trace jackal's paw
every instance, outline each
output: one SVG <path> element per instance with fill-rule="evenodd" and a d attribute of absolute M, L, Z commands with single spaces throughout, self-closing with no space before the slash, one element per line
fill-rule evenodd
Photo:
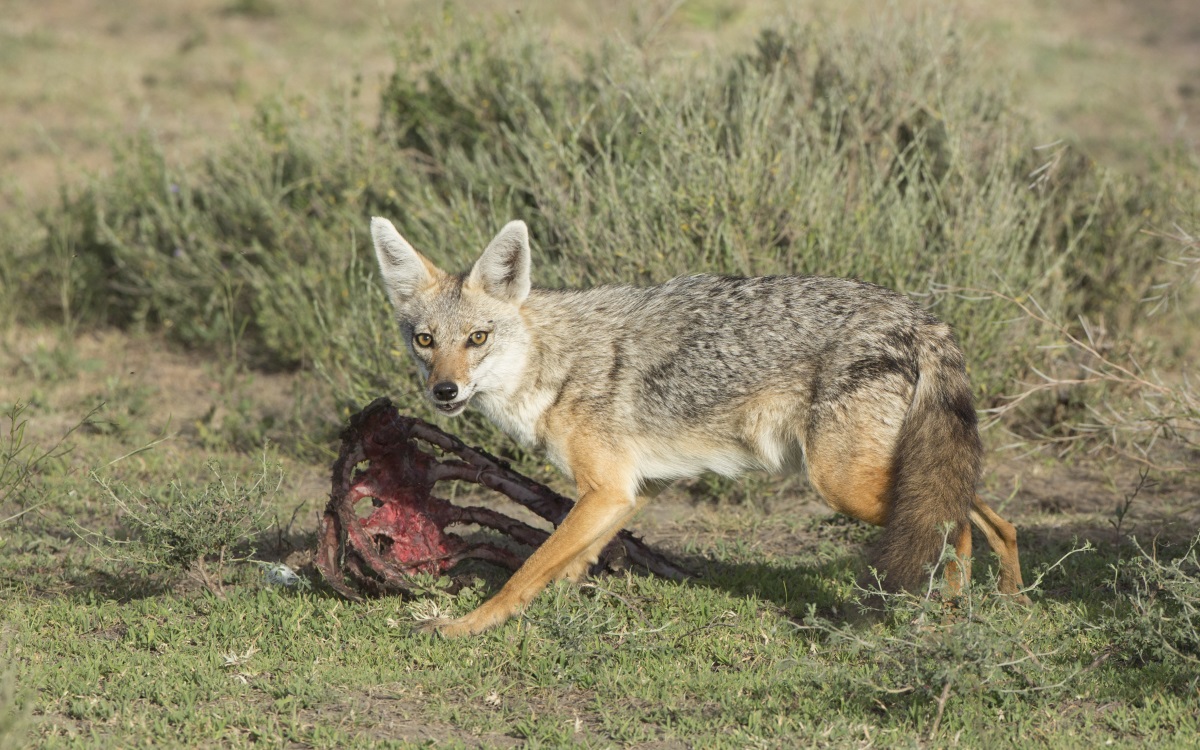
<path fill-rule="evenodd" d="M 460 618 L 453 619 L 447 618 L 436 618 L 421 620 L 413 627 L 416 631 L 432 635 L 437 635 L 447 638 L 455 638 L 477 634 L 496 626 L 505 621 L 507 617 L 500 616 L 493 611 L 481 608 L 475 610 Z"/>
<path fill-rule="evenodd" d="M 1032 602 L 1026 594 L 1022 593 L 1023 586 L 1019 578 L 1015 581 L 1002 575 L 998 587 L 1000 595 L 1017 604 L 1023 606 L 1032 606 Z"/>
<path fill-rule="evenodd" d="M 414 631 L 432 636 L 440 636 L 448 638 L 453 638 L 473 634 L 468 624 L 463 623 L 462 619 L 437 618 L 418 621 L 414 626 Z"/>

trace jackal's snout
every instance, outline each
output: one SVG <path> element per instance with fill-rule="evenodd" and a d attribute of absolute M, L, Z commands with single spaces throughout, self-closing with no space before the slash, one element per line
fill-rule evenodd
<path fill-rule="evenodd" d="M 469 385 L 460 385 L 456 378 L 448 377 L 434 373 L 429 379 L 427 383 L 426 393 L 433 405 L 440 413 L 450 416 L 458 415 L 466 408 L 471 392 Z"/>
<path fill-rule="evenodd" d="M 456 383 L 449 381 L 441 381 L 432 386 L 431 391 L 435 401 L 442 402 L 451 402 L 457 397 L 459 390 Z"/>

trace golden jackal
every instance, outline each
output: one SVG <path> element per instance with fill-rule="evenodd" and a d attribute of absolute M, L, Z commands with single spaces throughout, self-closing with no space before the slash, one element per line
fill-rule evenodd
<path fill-rule="evenodd" d="M 460 619 L 434 621 L 427 626 L 447 636 L 476 633 L 504 622 L 556 577 L 579 578 L 640 506 L 648 489 L 710 470 L 731 477 L 751 468 L 779 472 L 806 468 L 811 482 L 833 509 L 886 528 L 875 560 L 888 588 L 918 588 L 940 556 L 947 526 L 959 556 L 971 555 L 970 520 L 981 529 L 1001 560 L 999 589 L 1017 595 L 1022 586 L 1015 530 L 975 495 L 982 451 L 964 358 L 949 327 L 902 295 L 855 280 L 801 276 L 743 278 L 691 275 L 652 287 L 604 286 L 580 291 L 532 288 L 527 227 L 518 220 L 505 225 L 466 275 L 447 275 L 412 248 L 386 219 L 374 218 L 371 227 L 382 278 L 409 350 L 426 378 L 426 393 L 438 411 L 455 416 L 472 404 L 521 445 L 543 452 L 578 485 L 578 501 L 566 519 L 493 598 Z"/>

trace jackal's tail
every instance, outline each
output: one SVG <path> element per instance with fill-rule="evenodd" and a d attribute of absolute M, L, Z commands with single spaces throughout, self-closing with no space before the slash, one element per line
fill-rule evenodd
<path fill-rule="evenodd" d="M 876 568 L 887 573 L 883 584 L 890 590 L 906 589 L 912 591 L 924 588 L 930 579 L 930 568 L 938 562 L 945 542 L 955 543 L 962 534 L 969 533 L 968 516 L 981 468 L 981 448 L 973 397 L 962 354 L 948 332 L 944 337 L 923 342 L 918 361 L 919 373 L 914 396 L 898 436 L 893 468 L 893 485 L 888 518 L 875 561 Z"/>

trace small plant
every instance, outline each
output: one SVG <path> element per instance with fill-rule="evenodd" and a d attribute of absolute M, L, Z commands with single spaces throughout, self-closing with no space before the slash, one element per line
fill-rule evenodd
<path fill-rule="evenodd" d="M 246 561 L 255 553 L 253 542 L 268 526 L 267 513 L 282 481 L 282 468 L 270 463 L 264 450 L 259 472 L 249 484 L 228 475 L 216 460 L 208 463 L 213 480 L 197 490 L 173 480 L 167 487 L 149 491 L 137 491 L 125 485 L 111 483 L 94 472 L 90 475 L 121 513 L 121 522 L 130 536 L 126 541 L 104 536 L 102 548 L 112 559 L 154 572 L 182 573 L 193 577 L 218 597 L 224 598 L 221 576 L 226 563 Z"/>
<path fill-rule="evenodd" d="M 29 421 L 25 414 L 29 404 L 17 401 L 9 407 L 3 418 L 8 427 L 0 435 L 0 525 L 18 519 L 43 503 L 28 504 L 28 493 L 36 478 L 47 464 L 67 454 L 72 449 L 65 441 L 83 425 L 88 423 L 98 410 L 94 409 L 57 439 L 49 448 L 42 449 L 27 440 L 25 433 Z M 21 509 L 4 516 L 3 514 L 13 506 Z"/>
<path fill-rule="evenodd" d="M 19 497 L 31 479 L 36 462 L 25 458 L 31 447 L 25 440 L 25 431 L 27 424 L 24 414 L 27 405 L 17 401 L 11 406 L 6 415 L 8 425 L 3 446 L 0 450 L 0 508 L 4 507 L 7 501 Z"/>
<path fill-rule="evenodd" d="M 962 597 L 950 600 L 931 595 L 937 588 L 938 570 L 933 570 L 925 596 L 905 592 L 889 594 L 879 586 L 858 591 L 871 610 L 882 600 L 888 602 L 885 627 L 865 628 L 858 624 L 833 622 L 817 614 L 815 606 L 811 606 L 799 629 L 813 633 L 843 654 L 848 662 L 871 666 L 867 670 L 849 670 L 840 677 L 849 683 L 847 693 L 864 693 L 874 703 L 887 709 L 900 708 L 916 714 L 932 714 L 927 734 L 930 741 L 937 736 L 949 702 L 980 694 L 998 706 L 1006 701 L 1065 691 L 1078 677 L 1100 665 L 1108 655 L 1098 654 L 1087 667 L 1065 657 L 1063 645 L 1046 640 L 1022 613 L 1027 611 L 1003 597 L 981 598 L 967 586 Z M 1039 574 L 1025 592 L 1036 591 L 1045 576 L 1062 565 L 1067 558 L 1088 548 L 1076 547 Z M 957 561 L 952 548 L 947 547 L 942 562 Z"/>
<path fill-rule="evenodd" d="M 1133 504 L 1143 489 L 1152 484 L 1149 480 L 1150 469 L 1144 466 L 1139 472 L 1138 481 L 1133 490 L 1125 495 L 1123 501 L 1114 508 L 1114 518 L 1108 521 L 1115 531 L 1115 543 L 1119 546 L 1123 538 L 1123 526 Z"/>
<path fill-rule="evenodd" d="M 1159 662 L 1187 663 L 1200 669 L 1200 534 L 1196 534 L 1180 556 L 1165 560 L 1157 545 L 1146 551 L 1135 539 L 1133 542 L 1139 554 L 1114 566 L 1116 591 L 1130 607 L 1125 614 L 1105 621 L 1105 630 L 1110 639 L 1129 661 L 1140 664 Z M 1195 689 L 1200 682 L 1200 671 L 1195 671 L 1190 688 Z"/>

